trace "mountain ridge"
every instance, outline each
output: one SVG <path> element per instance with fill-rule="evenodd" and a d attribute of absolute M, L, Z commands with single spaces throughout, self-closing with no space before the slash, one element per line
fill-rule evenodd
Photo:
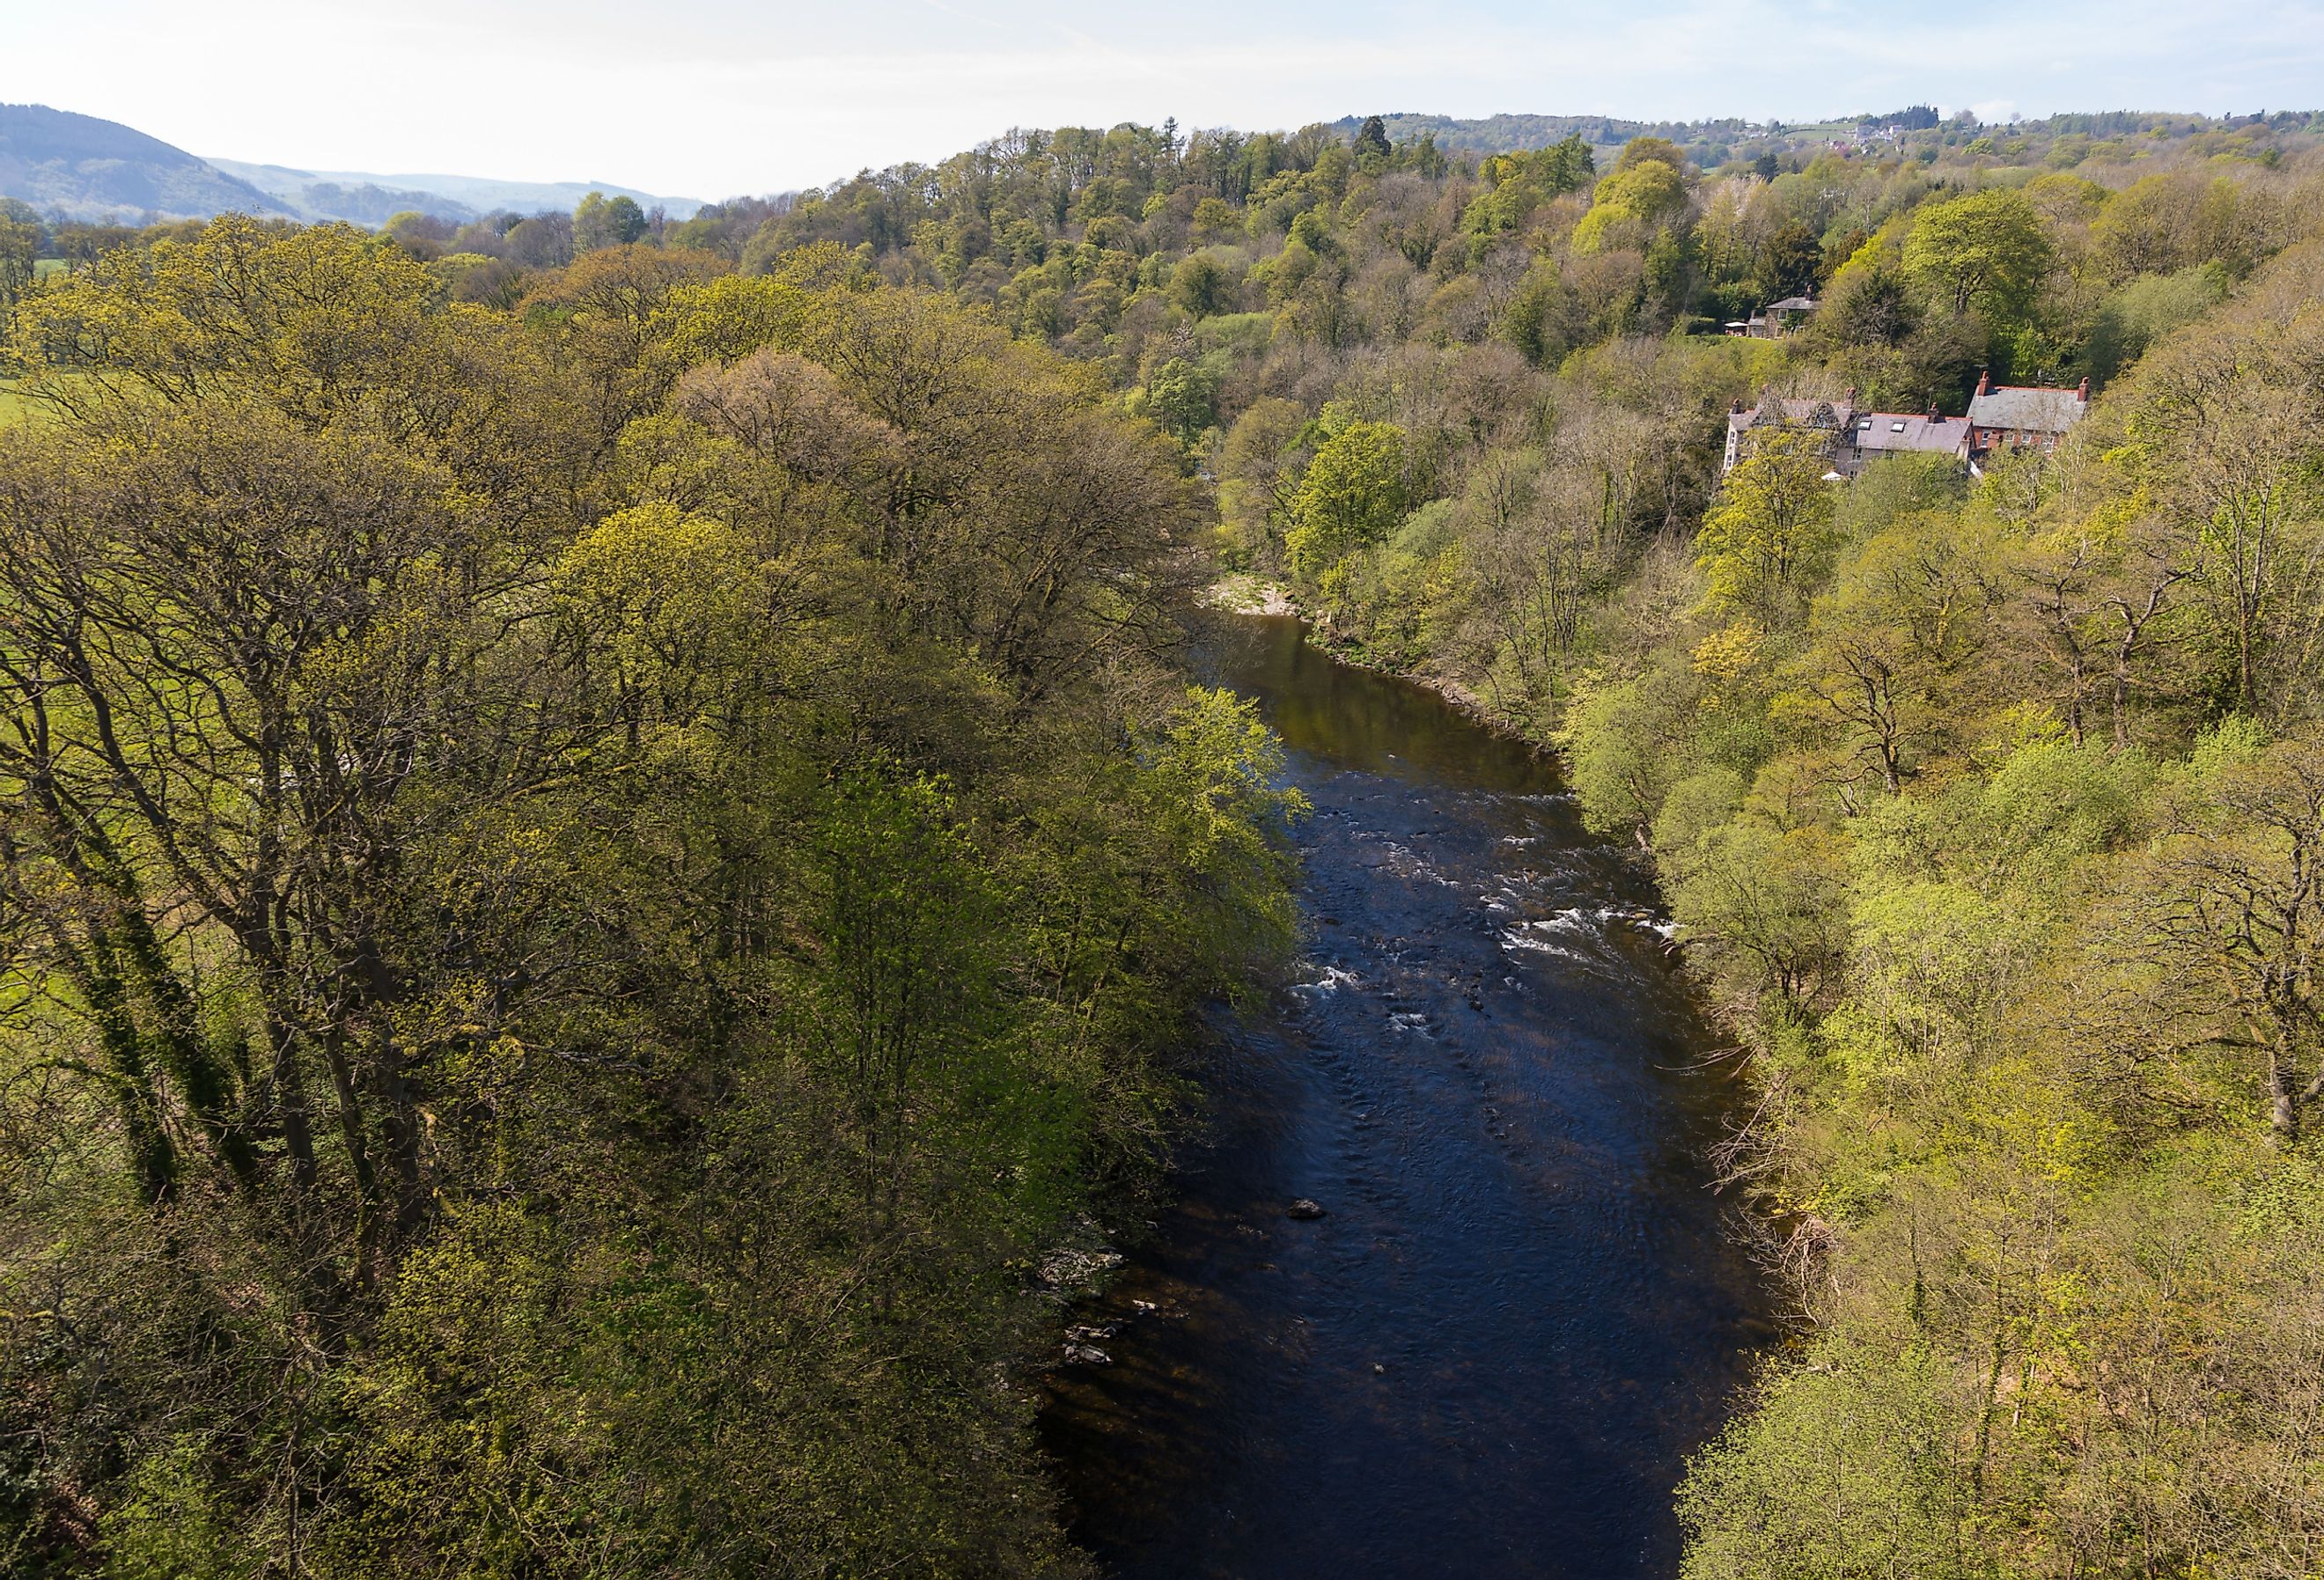
<path fill-rule="evenodd" d="M 385 172 L 319 170 L 214 157 L 208 162 L 216 168 L 265 192 L 298 210 L 314 209 L 316 217 L 357 218 L 355 213 L 330 211 L 330 194 L 371 192 L 416 200 L 401 202 L 368 223 L 378 224 L 397 209 L 417 208 L 448 218 L 465 220 L 494 209 L 529 211 L 546 208 L 569 210 L 592 189 L 612 197 L 628 196 L 648 210 L 659 206 L 675 220 L 688 217 L 703 205 L 703 199 L 659 194 L 608 181 L 529 181 L 440 172 Z"/>
<path fill-rule="evenodd" d="M 412 175 L 312 170 L 292 165 L 206 158 L 122 123 L 37 104 L 0 104 L 0 195 L 74 220 L 205 218 L 229 210 L 315 222 L 340 220 L 375 228 L 395 213 L 415 209 L 455 221 L 467 221 L 493 209 L 569 210 L 590 190 L 631 198 L 645 208 L 661 208 L 674 219 L 687 218 L 703 205 L 696 199 L 659 195 L 615 183 L 586 181 L 520 181 L 443 173 Z"/>
<path fill-rule="evenodd" d="M 288 212 L 261 189 L 220 171 L 198 156 L 125 125 L 41 105 L 0 104 L 0 194 L 77 219 L 108 218 L 125 212 L 171 217 L 202 217 L 229 208 L 272 216 Z"/>

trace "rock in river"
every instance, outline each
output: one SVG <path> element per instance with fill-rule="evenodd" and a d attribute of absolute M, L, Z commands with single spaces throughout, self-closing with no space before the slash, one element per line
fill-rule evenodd
<path fill-rule="evenodd" d="M 1291 1219 L 1303 1221 L 1320 1219 L 1326 1215 L 1326 1210 L 1313 1199 L 1302 1197 L 1293 1201 L 1286 1210 L 1286 1215 Z"/>

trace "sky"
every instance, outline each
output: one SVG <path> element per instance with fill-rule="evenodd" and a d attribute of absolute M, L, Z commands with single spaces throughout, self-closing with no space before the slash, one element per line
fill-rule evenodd
<path fill-rule="evenodd" d="M 1252 0 L 0 0 L 0 102 L 34 102 L 123 122 L 201 155 L 332 170 L 609 182 L 696 199 L 800 189 L 908 159 L 932 162 L 1012 127 L 1143 122 L 1265 130 L 1371 112 L 1600 114 L 1645 119 L 1729 115 L 1803 121 L 1928 102 L 1998 120 L 2080 108 L 2226 112 L 2324 107 L 2324 0 L 1334 0 L 1329 4 Z"/>

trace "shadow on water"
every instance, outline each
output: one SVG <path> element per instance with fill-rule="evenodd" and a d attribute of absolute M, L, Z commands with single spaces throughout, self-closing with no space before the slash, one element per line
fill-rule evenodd
<path fill-rule="evenodd" d="M 1295 985 L 1270 1013 L 1221 1029 L 1206 1136 L 1183 1156 L 1176 1202 L 1083 1320 L 1112 1325 L 1110 1366 L 1069 1366 L 1056 1375 L 1043 1421 L 1080 1539 L 1123 1580 L 1426 1576 L 1660 1576 L 1675 1573 L 1679 1542 L 1670 1501 L 1684 1456 L 1714 1428 L 1752 1351 L 1772 1336 L 1750 1266 L 1726 1236 L 1699 1157 L 1729 1095 L 1714 1076 L 1681 1070 L 1711 1043 L 1640 913 L 1654 897 L 1628 863 L 1585 834 L 1550 764 L 1409 685 L 1343 667 L 1303 644 L 1293 620 L 1233 620 L 1210 656 L 1217 679 L 1259 700 L 1316 811 L 1302 829 L 1309 952 Z M 1284 1207 L 1303 1196 L 1327 1208 L 1320 1221 L 1288 1220 Z"/>

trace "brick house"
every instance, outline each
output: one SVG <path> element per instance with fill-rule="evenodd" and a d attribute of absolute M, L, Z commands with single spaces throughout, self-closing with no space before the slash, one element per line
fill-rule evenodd
<path fill-rule="evenodd" d="M 2076 389 L 2029 386 L 1995 386 L 1988 373 L 1981 373 L 1978 389 L 1970 402 L 1960 455 L 1974 467 L 1995 450 L 2034 448 L 2047 452 L 2088 412 L 2090 389 L 2086 377 Z"/>

